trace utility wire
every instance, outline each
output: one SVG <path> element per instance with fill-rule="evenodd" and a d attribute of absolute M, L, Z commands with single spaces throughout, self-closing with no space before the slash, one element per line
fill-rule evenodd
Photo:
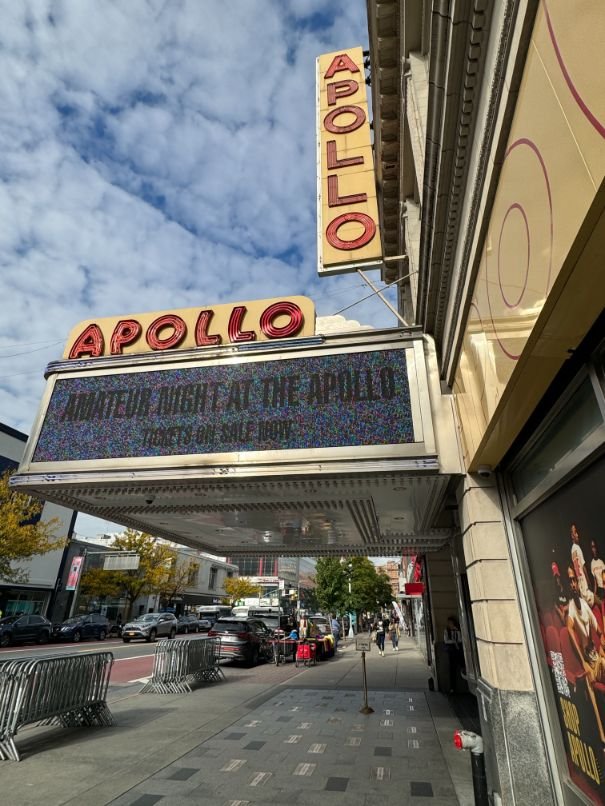
<path fill-rule="evenodd" d="M 16 353 L 4 355 L 0 355 L 0 360 L 34 353 L 46 350 L 55 345 L 59 344 L 64 343 L 63 340 L 59 340 L 52 342 L 48 343 L 46 346 L 37 348 L 32 350 L 28 350 Z"/>
<path fill-rule="evenodd" d="M 399 283 L 408 278 L 413 274 L 418 272 L 415 270 L 392 282 L 386 285 L 382 288 L 372 292 L 372 293 L 367 295 L 347 306 L 337 311 L 333 315 L 337 315 L 353 307 L 387 289 Z"/>

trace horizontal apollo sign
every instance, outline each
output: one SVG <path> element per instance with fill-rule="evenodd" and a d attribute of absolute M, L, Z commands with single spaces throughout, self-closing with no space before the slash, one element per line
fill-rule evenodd
<path fill-rule="evenodd" d="M 301 296 L 203 307 L 111 317 L 84 321 L 71 330 L 64 353 L 66 359 L 94 358 L 112 355 L 125 355 L 156 351 L 193 349 L 193 348 L 311 336 L 315 334 L 315 308 L 311 299 Z"/>
<path fill-rule="evenodd" d="M 382 263 L 382 249 L 379 225 L 375 173 L 368 114 L 362 48 L 358 47 L 345 51 L 322 55 L 317 60 L 318 224 L 318 271 L 320 276 L 341 273 Z"/>
<path fill-rule="evenodd" d="M 315 451 L 322 449 L 366 447 L 375 451 L 377 446 L 410 445 L 416 441 L 411 401 L 407 349 L 374 350 L 279 358 L 268 361 L 242 360 L 222 363 L 135 370 L 131 369 L 89 373 L 56 378 L 33 453 L 32 464 L 97 462 L 107 460 L 115 467 L 123 460 L 153 460 L 162 457 L 248 454 L 271 451 Z"/>

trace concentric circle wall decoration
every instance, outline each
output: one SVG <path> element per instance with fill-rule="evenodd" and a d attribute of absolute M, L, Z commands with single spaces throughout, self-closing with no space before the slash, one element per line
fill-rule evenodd
<path fill-rule="evenodd" d="M 599 99 L 602 107 L 602 92 L 600 99 L 590 98 L 590 89 L 582 86 L 582 76 L 576 75 L 566 56 L 563 42 L 566 38 L 557 34 L 558 29 L 556 17 L 556 4 L 548 3 L 543 0 L 543 5 L 548 32 L 555 55 L 566 84 L 575 102 L 591 125 L 605 139 L 605 126 L 602 117 L 599 113 L 597 107 Z M 598 35 L 595 29 L 591 25 L 592 15 L 579 12 L 575 21 L 581 25 L 583 16 L 586 23 L 585 29 L 582 33 L 586 44 L 592 38 L 591 47 L 597 40 L 591 34 Z M 587 71 L 591 70 L 592 60 L 588 59 L 585 63 Z M 600 41 L 598 47 L 603 47 Z"/>
<path fill-rule="evenodd" d="M 502 351 L 512 360 L 517 360 L 520 354 L 509 347 L 502 333 L 502 325 L 544 300 L 550 287 L 552 271 L 553 225 L 553 210 L 551 188 L 546 164 L 536 144 L 527 138 L 518 138 L 506 150 L 503 168 L 519 177 L 519 181 L 509 182 L 505 187 L 510 195 L 506 198 L 499 197 L 490 229 L 492 243 L 491 256 L 486 255 L 485 274 L 487 303 L 494 334 Z"/>

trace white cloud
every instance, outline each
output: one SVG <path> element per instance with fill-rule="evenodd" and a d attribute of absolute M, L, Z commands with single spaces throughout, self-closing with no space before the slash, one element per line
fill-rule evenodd
<path fill-rule="evenodd" d="M 356 277 L 316 279 L 315 138 L 315 59 L 319 54 L 367 41 L 364 0 L 227 0 L 218 4 L 193 0 L 25 0 L 3 8 L 0 65 L 0 421 L 29 432 L 44 388 L 43 368 L 62 353 L 61 343 L 75 323 L 89 317 L 303 293 L 315 298 L 319 314 L 330 314 L 369 293 Z M 350 311 L 355 318 L 376 325 L 394 325 L 393 317 L 375 299 Z"/>

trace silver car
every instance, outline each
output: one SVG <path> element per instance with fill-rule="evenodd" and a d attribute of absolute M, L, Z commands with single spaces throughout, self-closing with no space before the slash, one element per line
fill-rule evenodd
<path fill-rule="evenodd" d="M 132 640 L 145 640 L 148 642 L 154 641 L 159 637 L 163 637 L 174 638 L 177 632 L 177 627 L 178 623 L 176 617 L 171 613 L 150 613 L 140 616 L 124 625 L 122 632 L 122 638 L 124 643 L 128 643 Z"/>

